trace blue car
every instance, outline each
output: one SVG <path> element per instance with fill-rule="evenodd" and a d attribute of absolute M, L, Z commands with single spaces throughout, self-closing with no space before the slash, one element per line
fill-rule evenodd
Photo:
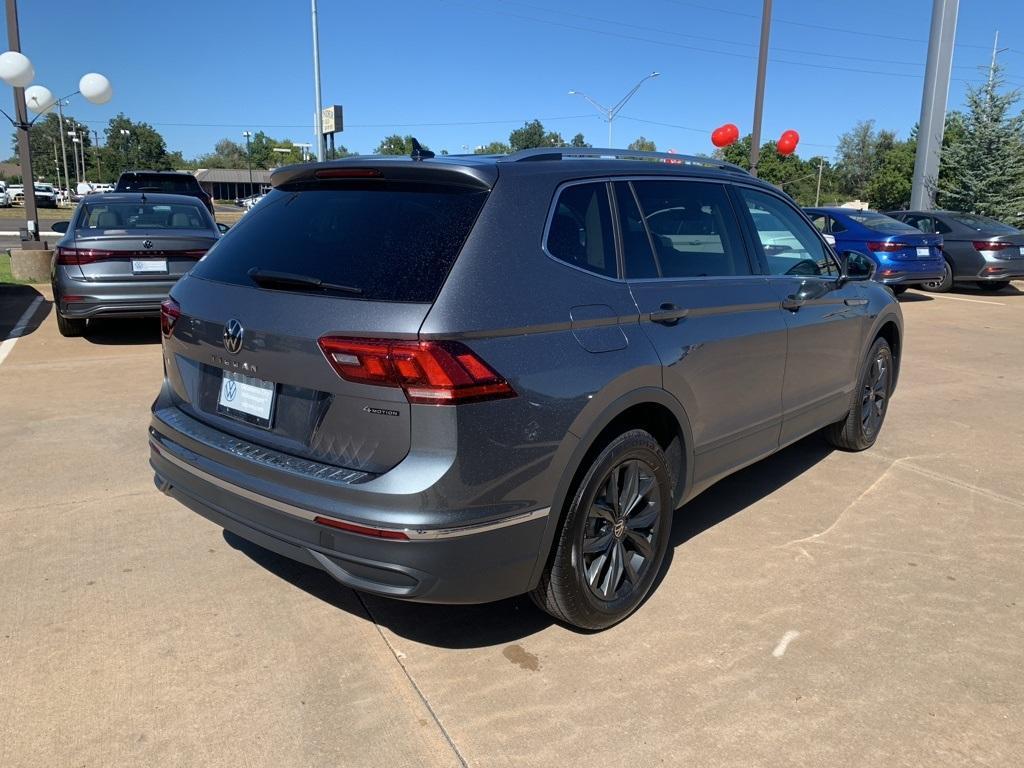
<path fill-rule="evenodd" d="M 823 234 L 833 236 L 836 251 L 857 251 L 870 257 L 877 264 L 874 279 L 891 287 L 895 293 L 902 293 L 909 286 L 942 279 L 945 269 L 942 251 L 943 240 L 941 235 L 925 233 L 900 221 L 874 211 L 830 207 L 826 208 L 806 208 L 805 211 L 815 225 Z"/>

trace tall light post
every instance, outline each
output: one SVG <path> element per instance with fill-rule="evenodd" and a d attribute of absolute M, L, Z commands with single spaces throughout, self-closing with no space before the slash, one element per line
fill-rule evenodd
<path fill-rule="evenodd" d="M 128 170 L 130 166 L 128 151 L 128 143 L 129 145 L 131 131 L 127 129 L 122 128 L 118 130 L 122 138 L 122 152 L 124 156 L 124 166 L 123 170 Z"/>
<path fill-rule="evenodd" d="M 94 151 L 94 161 L 96 169 L 96 180 L 98 184 L 100 181 L 101 171 L 99 151 L 99 142 L 98 131 L 94 130 L 92 131 L 94 139 L 93 147 Z"/>
<path fill-rule="evenodd" d="M 315 116 L 314 123 L 317 147 L 317 160 L 322 163 L 325 159 L 325 145 L 322 127 L 322 105 L 320 71 L 318 19 L 317 0 L 311 0 L 312 40 L 315 99 Z"/>
<path fill-rule="evenodd" d="M 568 95 L 578 95 L 584 98 L 596 108 L 604 117 L 608 124 L 608 148 L 612 148 L 612 131 L 614 119 L 625 105 L 647 80 L 660 76 L 660 72 L 655 71 L 644 77 L 617 103 L 611 107 L 606 107 L 595 100 L 585 93 L 575 90 L 569 90 Z"/>
<path fill-rule="evenodd" d="M 20 52 L 20 38 L 16 0 L 6 0 L 6 16 L 9 50 L 0 55 L 0 78 L 14 90 L 15 118 L 0 110 L 17 131 L 19 156 L 24 187 L 27 238 L 24 248 L 30 250 L 40 250 L 39 237 L 29 135 L 29 131 L 36 120 L 55 106 L 57 100 L 49 89 L 40 85 L 29 86 L 36 74 L 30 60 Z M 92 103 L 103 104 L 109 101 L 113 94 L 111 84 L 105 76 L 97 73 L 89 73 L 80 78 L 78 90 L 68 96 L 80 94 Z M 31 110 L 36 116 L 32 121 L 28 121 L 27 110 Z"/>
<path fill-rule="evenodd" d="M 76 174 L 76 185 L 81 183 L 81 178 L 78 154 L 78 145 L 79 141 L 77 133 L 74 131 L 68 131 L 68 136 L 72 139 L 73 157 L 74 167 Z"/>
<path fill-rule="evenodd" d="M 253 135 L 251 131 L 244 131 L 242 135 L 245 137 L 246 143 L 247 161 L 250 189 L 250 195 L 254 194 L 253 185 L 253 180 L 251 158 L 251 153 L 250 140 Z"/>
<path fill-rule="evenodd" d="M 763 6 L 759 53 L 757 76 L 755 88 L 755 97 L 750 156 L 750 173 L 756 177 L 759 159 L 764 93 L 771 22 L 772 0 L 763 0 Z"/>
<path fill-rule="evenodd" d="M 297 143 L 293 145 L 300 149 L 300 158 L 304 163 L 307 159 L 311 149 L 312 145 L 309 143 Z"/>

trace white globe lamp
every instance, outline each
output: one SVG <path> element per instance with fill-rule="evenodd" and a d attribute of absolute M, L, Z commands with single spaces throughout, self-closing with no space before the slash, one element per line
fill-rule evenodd
<path fill-rule="evenodd" d="M 0 78 L 11 87 L 27 87 L 35 77 L 34 69 L 29 59 L 20 52 L 12 51 L 6 51 L 0 55 Z"/>
<path fill-rule="evenodd" d="M 101 74 L 97 73 L 89 73 L 80 78 L 79 89 L 80 93 L 90 102 L 96 104 L 104 104 L 110 101 L 113 95 L 112 87 L 108 78 Z"/>
<path fill-rule="evenodd" d="M 56 100 L 52 92 L 44 86 L 38 85 L 34 85 L 25 89 L 25 99 L 27 108 L 35 114 L 41 115 L 53 108 L 56 104 Z"/>

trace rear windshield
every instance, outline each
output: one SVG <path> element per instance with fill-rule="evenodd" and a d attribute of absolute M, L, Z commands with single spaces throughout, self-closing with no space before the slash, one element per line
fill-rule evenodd
<path fill-rule="evenodd" d="M 1018 234 L 1020 230 L 990 218 L 973 214 L 958 213 L 956 214 L 948 214 L 950 218 L 966 226 L 979 232 L 988 232 L 994 234 Z"/>
<path fill-rule="evenodd" d="M 205 208 L 190 204 L 161 204 L 118 202 L 96 202 L 84 203 L 78 221 L 78 229 L 116 229 L 120 230 L 159 229 L 175 230 L 196 229 L 214 229 Z"/>
<path fill-rule="evenodd" d="M 914 233 L 921 234 L 919 230 L 905 223 L 885 215 L 873 212 L 858 212 L 845 214 L 852 220 L 872 230 L 881 232 L 906 233 Z"/>
<path fill-rule="evenodd" d="M 247 273 L 253 268 L 300 275 L 360 289 L 360 298 L 380 301 L 433 302 L 465 241 L 487 193 L 459 187 L 415 184 L 349 182 L 328 186 L 274 189 L 228 233 L 191 272 L 195 277 L 242 285 L 255 285 Z"/>
<path fill-rule="evenodd" d="M 122 178 L 118 183 L 118 191 L 142 191 L 175 194 L 193 194 L 199 189 L 197 180 L 188 176 L 166 176 L 155 174 L 151 175 L 134 175 Z"/>

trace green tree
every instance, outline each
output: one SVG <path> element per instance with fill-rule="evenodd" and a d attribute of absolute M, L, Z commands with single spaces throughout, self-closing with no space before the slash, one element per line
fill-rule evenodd
<path fill-rule="evenodd" d="M 566 146 L 566 142 L 558 132 L 546 132 L 541 122 L 537 119 L 525 123 L 522 127 L 511 132 L 509 138 L 509 144 L 512 150 L 516 151 L 533 148 L 552 147 L 559 147 Z"/>
<path fill-rule="evenodd" d="M 837 169 L 841 191 L 853 197 L 866 199 L 868 184 L 872 177 L 884 164 L 886 155 L 893 150 L 896 144 L 895 132 L 874 129 L 874 120 L 859 121 L 850 131 L 840 136 L 837 151 Z"/>
<path fill-rule="evenodd" d="M 217 142 L 212 153 L 201 155 L 195 161 L 199 168 L 246 168 L 247 157 L 245 146 L 225 137 Z"/>
<path fill-rule="evenodd" d="M 571 139 L 571 146 L 578 148 L 589 148 L 593 146 L 590 143 L 586 142 L 584 135 L 582 133 L 578 133 Z"/>
<path fill-rule="evenodd" d="M 499 141 L 493 141 L 486 145 L 479 146 L 474 149 L 474 154 L 507 154 L 511 152 L 511 147 L 506 143 Z"/>
<path fill-rule="evenodd" d="M 164 137 L 148 123 L 131 121 L 124 113 L 120 113 L 110 120 L 105 131 L 105 145 L 101 152 L 101 157 L 104 174 L 113 179 L 126 169 L 173 170 L 172 155 L 167 152 Z"/>
<path fill-rule="evenodd" d="M 942 207 L 977 213 L 1016 223 L 1024 210 L 1024 114 L 1010 114 L 1020 98 L 1019 90 L 1005 90 L 1001 69 L 997 67 L 986 84 L 967 90 L 967 109 L 962 118 L 962 135 L 957 136 L 943 149 L 938 182 L 939 201 Z"/>
<path fill-rule="evenodd" d="M 803 160 L 795 154 L 783 156 L 778 153 L 776 141 L 768 141 L 761 146 L 758 167 L 758 177 L 781 188 L 801 205 L 813 205 L 815 201 L 819 163 L 822 163 L 822 188 L 825 192 L 833 186 L 835 172 L 830 163 L 822 157 L 814 157 L 809 160 Z M 750 166 L 749 159 L 752 135 L 748 134 L 727 147 L 716 150 L 714 156 L 748 170 Z"/>
<path fill-rule="evenodd" d="M 657 151 L 655 142 L 644 137 L 640 136 L 628 145 L 628 149 L 634 151 L 647 151 L 652 152 Z"/>
<path fill-rule="evenodd" d="M 60 158 L 61 146 L 61 133 L 59 115 L 55 112 L 51 112 L 37 120 L 29 132 L 33 172 L 37 181 L 42 180 L 51 183 L 64 183 L 64 161 Z M 70 116 L 64 115 L 64 132 L 76 132 L 81 142 L 78 146 L 78 155 L 81 159 L 82 146 L 85 146 L 86 176 L 91 180 L 96 178 L 95 153 L 93 149 L 92 135 L 87 127 Z M 71 137 L 64 135 L 64 149 L 66 153 L 66 164 L 72 188 L 80 174 L 75 167 L 75 153 Z M 20 158 L 16 135 L 13 140 L 13 158 Z"/>
<path fill-rule="evenodd" d="M 403 135 L 394 134 L 385 137 L 380 143 L 376 149 L 374 154 L 387 155 L 410 155 L 413 150 L 412 142 L 413 138 L 411 135 Z"/>
<path fill-rule="evenodd" d="M 866 199 L 875 210 L 903 209 L 909 207 L 916 150 L 916 141 L 911 139 L 906 141 L 897 142 L 885 156 L 881 166 L 872 175 L 865 189 Z"/>

